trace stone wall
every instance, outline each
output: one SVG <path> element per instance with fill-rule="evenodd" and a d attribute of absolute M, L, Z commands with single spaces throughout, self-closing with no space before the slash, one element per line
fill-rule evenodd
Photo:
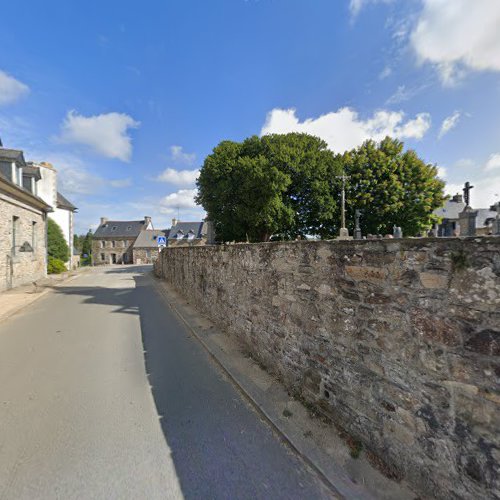
<path fill-rule="evenodd" d="M 44 213 L 33 208 L 5 194 L 0 192 L 0 291 L 33 282 L 46 276 L 46 217 Z M 13 238 L 13 217 L 18 217 L 16 236 L 16 247 L 14 252 L 12 248 Z M 34 244 L 34 252 L 20 252 L 20 248 L 26 241 L 30 245 Z"/>
<path fill-rule="evenodd" d="M 151 264 L 155 262 L 158 257 L 159 253 L 157 248 L 137 248 L 133 247 L 133 264 Z"/>
<path fill-rule="evenodd" d="M 172 284 L 226 331 L 239 337 L 255 357 L 282 380 L 289 389 L 308 401 L 357 439 L 398 475 L 403 476 L 424 495 L 445 498 L 499 498 L 500 422 L 500 238 L 472 239 L 423 239 L 277 243 L 164 249 L 154 271 Z"/>

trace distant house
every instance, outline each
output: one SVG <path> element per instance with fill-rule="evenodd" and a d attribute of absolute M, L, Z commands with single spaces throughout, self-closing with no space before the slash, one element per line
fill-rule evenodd
<path fill-rule="evenodd" d="M 102 217 L 100 224 L 94 233 L 92 244 L 92 260 L 94 265 L 115 264 L 130 264 L 134 262 L 133 255 L 133 246 L 141 231 L 148 230 L 152 230 L 152 226 L 151 217 L 147 216 L 143 220 L 129 221 L 111 221 L 106 218 Z"/>
<path fill-rule="evenodd" d="M 214 243 L 212 225 L 209 221 L 181 222 L 174 219 L 172 221 L 172 226 L 169 233 L 167 246 L 200 246 Z"/>
<path fill-rule="evenodd" d="M 47 232 L 47 215 L 52 212 L 53 208 L 38 195 L 38 184 L 41 178 L 39 171 L 32 169 L 26 164 L 23 151 L 4 148 L 0 140 L 0 291 L 35 281 L 46 276 L 47 250 L 46 236 Z"/>
<path fill-rule="evenodd" d="M 460 231 L 459 224 L 459 214 L 463 211 L 466 206 L 462 195 L 457 194 L 445 202 L 444 206 L 435 210 L 434 214 L 442 218 L 442 220 L 438 227 L 438 236 L 449 237 L 458 236 Z"/>
<path fill-rule="evenodd" d="M 57 171 L 52 164 L 45 162 L 36 163 L 31 161 L 28 165 L 28 172 L 37 172 L 41 180 L 37 183 L 38 195 L 48 203 L 53 209 L 49 216 L 52 219 L 60 226 L 69 249 L 69 258 L 66 264 L 69 270 L 77 266 L 74 254 L 73 238 L 74 234 L 74 215 L 77 209 L 69 200 L 58 191 L 57 186 Z"/>
<path fill-rule="evenodd" d="M 444 206 L 434 211 L 434 214 L 442 218 L 441 222 L 438 226 L 438 236 L 445 237 L 460 236 L 460 226 L 459 222 L 460 214 L 464 209 L 466 205 L 461 194 L 457 194 L 445 202 Z M 473 209 L 477 211 L 476 222 L 476 235 L 487 235 L 492 233 L 493 222 L 496 217 L 496 212 L 486 208 Z"/>
<path fill-rule="evenodd" d="M 134 264 L 152 264 L 158 255 L 158 237 L 163 236 L 167 238 L 170 232 L 169 230 L 157 230 L 147 229 L 141 231 L 138 236 L 133 245 L 133 260 Z"/>

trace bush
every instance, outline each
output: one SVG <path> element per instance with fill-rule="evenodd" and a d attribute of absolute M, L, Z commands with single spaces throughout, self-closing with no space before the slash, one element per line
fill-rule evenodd
<path fill-rule="evenodd" d="M 69 248 L 62 231 L 60 227 L 56 222 L 49 218 L 48 221 L 47 235 L 48 249 L 48 255 L 53 258 L 65 262 L 69 260 Z"/>
<path fill-rule="evenodd" d="M 48 257 L 48 261 L 47 270 L 48 274 L 59 274 L 63 272 L 67 271 L 65 264 L 62 260 L 54 258 L 50 256 Z"/>
<path fill-rule="evenodd" d="M 92 260 L 91 256 L 87 256 L 89 257 L 81 257 L 80 262 L 80 266 L 89 266 L 92 264 Z"/>

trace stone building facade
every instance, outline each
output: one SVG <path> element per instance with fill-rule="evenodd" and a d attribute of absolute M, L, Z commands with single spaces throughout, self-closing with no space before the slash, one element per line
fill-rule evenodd
<path fill-rule="evenodd" d="M 36 195 L 36 185 L 39 180 L 39 175 L 27 167 L 22 151 L 7 149 L 0 146 L 0 291 L 36 281 L 46 276 L 47 250 L 47 217 L 53 208 Z"/>
<path fill-rule="evenodd" d="M 500 498 L 500 237 L 462 239 L 423 238 L 419 239 L 300 242 L 166 248 L 155 265 L 155 273 L 168 281 L 219 326 L 242 341 L 255 358 L 317 412 L 332 420 L 354 439 L 391 474 L 406 479 L 424 498 L 461 499 Z"/>
<path fill-rule="evenodd" d="M 133 246 L 133 260 L 134 264 L 151 264 L 155 262 L 158 257 L 159 252 L 157 240 L 158 236 L 165 236 L 168 240 L 169 230 L 152 230 L 148 229 L 140 232 Z"/>
<path fill-rule="evenodd" d="M 141 231 L 152 228 L 151 218 L 147 216 L 143 220 L 135 221 L 111 221 L 106 218 L 101 218 L 100 224 L 94 233 L 92 244 L 92 259 L 93 265 L 120 264 L 131 264 L 134 262 L 133 255 L 133 246 Z"/>

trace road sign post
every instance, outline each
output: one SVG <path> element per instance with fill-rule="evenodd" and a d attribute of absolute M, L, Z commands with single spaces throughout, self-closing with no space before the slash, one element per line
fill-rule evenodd
<path fill-rule="evenodd" d="M 158 236 L 157 239 L 158 250 L 160 253 L 162 249 L 166 247 L 166 237 L 164 236 Z"/>

